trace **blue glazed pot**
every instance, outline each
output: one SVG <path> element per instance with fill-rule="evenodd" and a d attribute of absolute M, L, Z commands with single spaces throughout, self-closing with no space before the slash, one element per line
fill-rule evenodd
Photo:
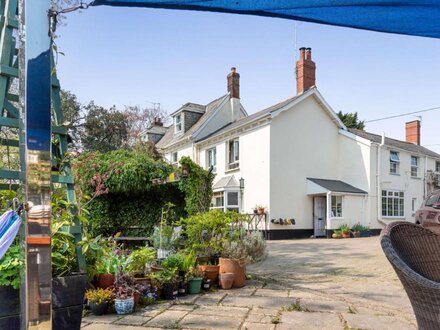
<path fill-rule="evenodd" d="M 125 299 L 115 299 L 115 309 L 117 313 L 117 314 L 122 315 L 129 314 L 133 311 L 134 303 L 134 299 L 132 296 L 131 298 Z"/>

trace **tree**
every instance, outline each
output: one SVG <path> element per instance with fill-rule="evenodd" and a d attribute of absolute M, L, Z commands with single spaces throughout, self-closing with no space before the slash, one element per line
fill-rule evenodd
<path fill-rule="evenodd" d="M 347 128 L 352 128 L 362 130 L 364 130 L 365 126 L 365 121 L 362 121 L 358 119 L 358 114 L 357 112 L 349 113 L 343 113 L 340 110 L 337 114 L 340 119 L 344 124 Z"/>
<path fill-rule="evenodd" d="M 134 106 L 125 106 L 125 112 L 127 116 L 128 124 L 128 145 L 133 146 L 137 143 L 140 133 L 151 126 L 155 119 L 159 119 L 164 122 L 166 115 L 166 111 L 159 106 L 147 107 L 142 107 L 138 105 Z"/>
<path fill-rule="evenodd" d="M 61 90 L 60 94 L 61 108 L 63 118 L 63 122 L 59 123 L 67 128 L 69 136 L 71 139 L 72 146 L 79 149 L 81 142 L 81 135 L 83 130 L 82 125 L 82 121 L 83 107 L 77 99 L 76 95 L 69 91 Z"/>
<path fill-rule="evenodd" d="M 124 148 L 127 146 L 128 130 L 128 122 L 127 115 L 113 107 L 109 109 L 95 105 L 93 101 L 92 101 L 85 107 L 86 115 L 84 126 L 84 133 L 82 136 L 81 141 L 85 149 L 89 151 L 100 151 L 105 152 Z"/>

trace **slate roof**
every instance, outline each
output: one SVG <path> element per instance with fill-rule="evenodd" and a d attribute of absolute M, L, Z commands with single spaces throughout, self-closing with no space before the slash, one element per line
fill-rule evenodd
<path fill-rule="evenodd" d="M 338 180 L 319 179 L 315 178 L 307 178 L 307 179 L 332 192 L 353 193 L 362 194 L 366 194 L 368 193 L 351 185 L 342 181 Z"/>
<path fill-rule="evenodd" d="M 205 110 L 204 114 L 200 118 L 188 131 L 181 135 L 174 136 L 174 126 L 173 124 L 168 127 L 166 132 L 164 136 L 156 145 L 157 149 L 162 149 L 189 138 L 193 136 L 191 135 L 204 124 L 212 115 L 218 107 L 222 103 L 228 98 L 229 98 L 229 94 L 225 94 L 204 106 Z"/>
<path fill-rule="evenodd" d="M 410 152 L 408 153 L 420 154 L 435 158 L 440 158 L 440 154 L 430 150 L 422 146 L 407 142 L 386 137 L 385 138 L 385 145 L 392 148 L 396 148 L 404 150 Z M 381 143 L 382 139 L 381 135 L 379 135 L 360 130 L 354 129 L 349 129 L 350 132 L 358 136 L 379 144 Z"/>
<path fill-rule="evenodd" d="M 298 95 L 281 102 L 274 105 L 270 107 L 257 112 L 246 117 L 240 119 L 225 126 L 214 132 L 195 141 L 198 142 L 206 139 L 210 137 L 215 135 L 220 134 L 228 130 L 233 129 L 237 127 L 252 121 L 260 117 L 262 117 L 282 108 L 297 98 L 302 95 Z"/>

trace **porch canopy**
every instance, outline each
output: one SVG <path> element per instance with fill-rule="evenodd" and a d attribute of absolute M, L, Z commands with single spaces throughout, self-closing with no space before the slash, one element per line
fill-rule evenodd
<path fill-rule="evenodd" d="M 338 180 L 334 180 L 311 178 L 307 178 L 307 195 L 318 195 L 330 193 L 350 194 L 361 195 L 365 195 L 369 194 L 366 191 L 362 190 L 342 181 Z"/>
<path fill-rule="evenodd" d="M 411 0 L 346 0 L 93 0 L 92 5 L 96 6 L 101 5 L 179 9 L 221 12 L 276 17 L 295 20 L 384 32 L 436 38 L 440 38 L 440 0 L 421 0 L 417 1 Z"/>

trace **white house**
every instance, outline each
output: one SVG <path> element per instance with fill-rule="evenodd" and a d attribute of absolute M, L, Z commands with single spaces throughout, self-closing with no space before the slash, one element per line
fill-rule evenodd
<path fill-rule="evenodd" d="M 271 239 L 328 235 L 342 224 L 362 224 L 378 231 L 388 222 L 398 219 L 414 221 L 414 212 L 438 180 L 434 173 L 440 172 L 440 155 L 420 146 L 420 122 L 407 123 L 407 142 L 395 140 L 363 131 L 347 129 L 315 86 L 315 63 L 311 60 L 311 48 L 301 48 L 297 68 L 297 95 L 264 110 L 248 115 L 240 102 L 239 91 L 239 76 L 234 67 L 228 77 L 228 93 L 206 105 L 187 103 L 172 114 L 173 124 L 167 128 L 151 127 L 157 147 L 170 162 L 177 163 L 182 156 L 189 156 L 200 165 L 215 172 L 213 208 L 228 209 L 251 214 L 256 204 L 266 207 L 268 231 Z"/>

